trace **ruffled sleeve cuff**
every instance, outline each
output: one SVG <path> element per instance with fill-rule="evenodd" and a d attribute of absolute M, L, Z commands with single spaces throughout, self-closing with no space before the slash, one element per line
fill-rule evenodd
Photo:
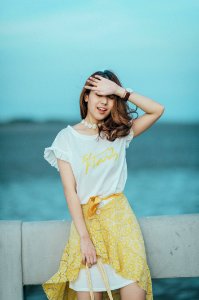
<path fill-rule="evenodd" d="M 126 149 L 129 148 L 129 145 L 132 140 L 134 136 L 134 133 L 132 127 L 129 133 L 126 137 Z"/>
<path fill-rule="evenodd" d="M 70 157 L 69 152 L 66 152 L 59 149 L 55 147 L 46 147 L 44 151 L 44 159 L 49 162 L 50 165 L 56 168 L 59 173 L 59 168 L 57 162 L 57 158 L 65 161 L 68 162 L 70 161 Z"/>
<path fill-rule="evenodd" d="M 71 154 L 70 156 L 71 151 L 69 147 L 69 140 L 68 135 L 66 129 L 61 129 L 63 130 L 59 131 L 50 147 L 46 147 L 44 150 L 44 159 L 52 166 L 56 168 L 59 173 L 59 168 L 58 166 L 57 159 L 59 159 L 63 160 L 67 162 L 70 162 Z"/>

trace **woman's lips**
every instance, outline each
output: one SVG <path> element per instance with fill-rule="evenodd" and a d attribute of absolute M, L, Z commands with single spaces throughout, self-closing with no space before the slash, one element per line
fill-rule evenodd
<path fill-rule="evenodd" d="M 105 108 L 97 107 L 98 112 L 102 113 L 102 114 L 106 112 L 107 110 L 107 108 Z"/>

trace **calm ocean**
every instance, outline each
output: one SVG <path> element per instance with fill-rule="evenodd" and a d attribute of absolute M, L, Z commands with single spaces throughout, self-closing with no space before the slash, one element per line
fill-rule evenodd
<path fill-rule="evenodd" d="M 156 124 L 141 135 L 133 139 L 127 152 L 128 178 L 124 192 L 128 199 L 137 217 L 161 215 L 169 215 L 199 213 L 199 124 Z M 19 122 L 0 126 L 0 220 L 20 220 L 24 221 L 47 220 L 56 220 L 71 219 L 63 192 L 59 173 L 44 160 L 43 156 L 44 148 L 50 146 L 55 136 L 59 130 L 67 126 L 67 123 L 54 122 L 44 123 Z M 153 280 L 153 291 L 155 300 L 177 300 L 184 299 L 199 300 L 199 278 L 176 278 L 170 279 Z M 42 290 L 41 286 L 24 286 L 26 300 L 40 300 L 47 299 Z M 78 122 L 74 121 L 69 123 L 72 125 Z"/>

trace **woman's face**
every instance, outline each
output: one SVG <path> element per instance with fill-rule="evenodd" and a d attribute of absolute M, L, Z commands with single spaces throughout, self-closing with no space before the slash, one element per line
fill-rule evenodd
<path fill-rule="evenodd" d="M 87 114 L 90 120 L 91 119 L 93 121 L 97 121 L 102 120 L 108 116 L 110 114 L 111 110 L 113 107 L 115 99 L 110 99 L 111 95 L 106 96 L 98 95 L 97 96 L 96 92 L 91 90 L 88 96 L 87 94 L 86 97 L 88 110 Z"/>

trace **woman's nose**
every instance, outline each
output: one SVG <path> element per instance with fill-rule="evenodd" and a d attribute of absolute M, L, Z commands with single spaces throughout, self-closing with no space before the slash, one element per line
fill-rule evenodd
<path fill-rule="evenodd" d="M 108 101 L 108 97 L 104 96 L 102 100 L 101 98 L 101 103 L 107 103 Z"/>

